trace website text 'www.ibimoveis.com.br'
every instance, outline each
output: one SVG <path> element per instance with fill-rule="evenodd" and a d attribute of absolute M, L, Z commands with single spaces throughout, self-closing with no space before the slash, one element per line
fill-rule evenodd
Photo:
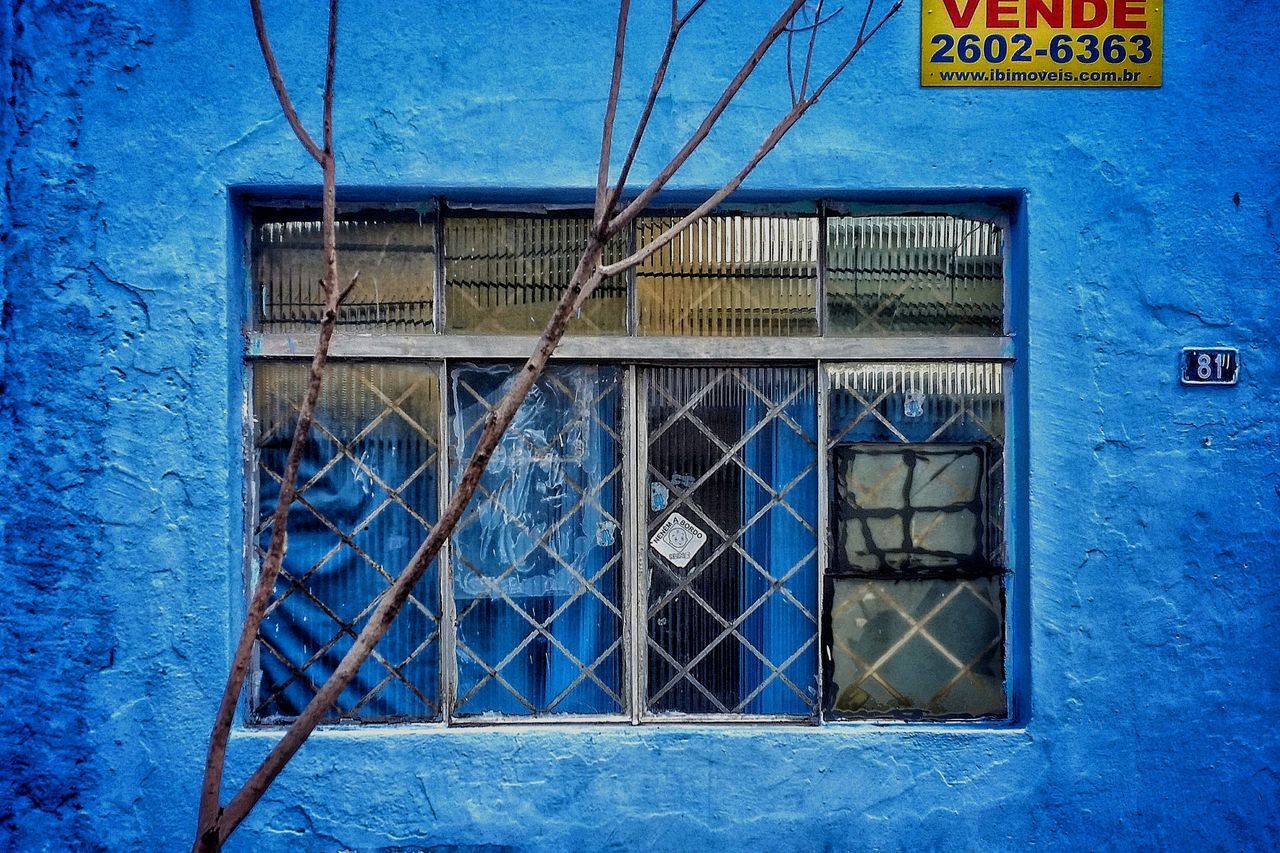
<path fill-rule="evenodd" d="M 1041 82 L 1092 83 L 1141 82 L 1142 72 L 1127 69 L 1119 70 L 1088 71 L 1052 70 L 1009 70 L 998 68 L 990 68 L 985 70 L 969 69 L 971 70 L 939 71 L 937 76 L 944 82 L 969 82 L 1036 83 Z"/>

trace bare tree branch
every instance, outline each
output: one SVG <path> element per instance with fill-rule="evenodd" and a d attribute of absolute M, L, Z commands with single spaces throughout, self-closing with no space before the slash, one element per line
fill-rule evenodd
<path fill-rule="evenodd" d="M 389 627 L 428 567 L 432 564 L 468 505 L 493 453 L 519 407 L 546 366 L 573 315 L 573 305 L 580 291 L 594 287 L 599 280 L 598 263 L 604 245 L 591 235 L 588 246 L 541 337 L 536 350 L 517 374 L 503 398 L 487 417 L 484 430 L 450 500 L 429 535 L 402 572 L 382 595 L 377 607 L 337 668 L 230 802 L 217 822 L 220 836 L 224 838 L 237 827 L 345 689 Z"/>
<path fill-rule="evenodd" d="M 513 377 L 506 393 L 486 418 L 481 436 L 450 500 L 426 540 L 384 593 L 347 655 L 224 809 L 217 808 L 226 741 L 222 739 L 212 791 L 212 810 L 207 813 L 203 797 L 197 849 L 216 850 L 247 815 L 360 670 L 454 530 L 477 489 L 494 451 L 523 401 L 545 369 L 577 308 L 603 278 L 635 266 L 672 240 L 683 229 L 718 206 L 735 190 L 815 102 L 873 35 L 902 5 L 898 1 L 869 33 L 865 21 L 853 48 L 811 94 L 800 96 L 735 176 L 690 213 L 644 248 L 611 266 L 601 263 L 607 240 L 639 214 L 700 145 L 734 96 L 806 0 L 794 0 L 766 34 L 694 134 L 653 181 L 622 212 L 610 218 L 612 206 L 625 183 L 667 69 L 675 37 L 702 4 L 701 0 L 682 18 L 676 1 L 672 5 L 672 30 L 615 192 L 609 195 L 607 180 L 612 130 L 616 111 L 629 0 L 621 0 L 613 76 L 606 113 L 596 197 L 596 225 L 574 272 L 528 361 Z M 326 307 L 309 380 L 273 520 L 272 538 L 237 651 L 219 719 L 226 706 L 228 733 L 256 634 L 283 558 L 285 523 L 296 492 L 297 469 L 323 376 L 323 369 L 340 304 L 354 287 L 359 274 L 339 293 L 336 276 L 334 163 L 331 135 L 332 86 L 337 0 L 330 0 L 329 62 L 326 72 L 325 144 L 319 160 L 324 170 Z M 816 17 L 807 62 L 811 65 L 813 40 L 822 19 Z M 264 29 L 260 28 L 260 42 L 269 55 Z M 211 743 L 209 768 L 214 766 L 215 745 Z M 209 792 L 207 767 L 205 795 Z M 251 0 L 256 13 L 259 0 Z"/>
<path fill-rule="evenodd" d="M 769 29 L 738 72 L 731 80 L 696 131 L 644 190 L 616 216 L 608 223 L 608 234 L 614 234 L 634 219 L 652 200 L 703 142 L 729 104 L 774 43 L 807 0 L 793 0 Z"/>
<path fill-rule="evenodd" d="M 600 268 L 601 278 L 616 275 L 639 264 L 666 245 L 687 227 L 707 214 L 741 186 L 745 179 L 791 128 L 818 99 L 828 86 L 848 65 L 867 42 L 901 7 L 902 2 L 898 1 L 880 20 L 870 32 L 860 37 L 841 61 L 809 96 L 801 99 L 779 121 L 761 145 L 738 173 L 698 207 L 645 246 L 625 258 Z M 579 302 L 590 296 L 589 292 L 579 297 Z"/>
<path fill-rule="evenodd" d="M 704 4 L 707 0 L 698 0 L 685 15 L 679 16 L 677 0 L 673 0 L 671 11 L 671 23 L 667 40 L 656 68 L 651 87 L 618 178 L 606 206 L 611 216 L 613 207 L 623 191 L 664 81 L 675 45 L 682 29 Z"/>
<path fill-rule="evenodd" d="M 219 850 L 227 834 L 219 831 L 221 787 L 230 732 L 252 658 L 253 649 L 281 568 L 287 546 L 286 529 L 289 512 L 297 494 L 297 481 L 302 457 L 323 382 L 324 371 L 340 305 L 357 281 L 358 273 L 342 293 L 337 289 L 335 160 L 332 148 L 333 81 L 335 71 L 338 0 L 330 0 L 323 126 L 324 147 L 319 156 L 324 175 L 322 239 L 325 278 L 321 281 L 325 303 L 317 342 L 309 370 L 307 391 L 300 407 L 273 516 L 271 539 L 241 632 L 211 732 L 202 785 L 194 850 Z M 303 146 L 315 157 L 315 144 L 298 122 L 268 42 L 259 0 L 250 0 L 260 45 L 280 101 Z"/>
<path fill-rule="evenodd" d="M 321 163 L 323 158 L 321 151 L 302 124 L 291 101 L 268 37 L 261 7 L 261 0 L 250 0 L 251 9 L 257 38 L 268 69 L 270 78 L 285 116 L 300 142 L 317 163 Z"/>
<path fill-rule="evenodd" d="M 623 67 L 623 59 L 630 0 L 621 0 L 619 11 L 615 43 L 614 61 L 609 94 L 603 122 L 601 152 L 599 164 L 595 202 L 595 231 L 602 231 L 609 218 L 608 199 L 608 177 L 611 154 L 612 137 Z"/>

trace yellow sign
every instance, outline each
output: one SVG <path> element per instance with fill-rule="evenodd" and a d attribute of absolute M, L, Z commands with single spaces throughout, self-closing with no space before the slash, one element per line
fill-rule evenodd
<path fill-rule="evenodd" d="M 921 85 L 929 87 L 1010 86 L 1057 87 L 1160 87 L 1162 80 L 1162 0 L 922 0 Z"/>

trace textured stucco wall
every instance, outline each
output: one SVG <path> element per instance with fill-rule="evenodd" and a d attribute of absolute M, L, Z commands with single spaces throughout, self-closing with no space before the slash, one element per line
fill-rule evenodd
<path fill-rule="evenodd" d="M 235 838 L 234 850 L 641 849 L 1265 849 L 1280 846 L 1277 615 L 1280 610 L 1280 366 L 1275 345 L 1280 309 L 1280 165 L 1271 1 L 1168 4 L 1163 88 L 1157 91 L 921 90 L 917 85 L 919 6 L 912 2 L 748 183 L 755 191 L 817 193 L 1002 188 L 1026 193 L 1024 558 L 1017 568 L 1029 582 L 1026 725 L 1003 729 L 920 727 L 438 730 L 431 727 L 324 731 L 311 741 Z M 318 174 L 291 136 L 266 81 L 244 2 L 106 0 L 6 3 L 1 35 L 5 201 L 0 290 L 0 428 L 4 601 L 0 608 L 0 848 L 182 850 L 192 828 L 197 777 L 240 592 L 239 300 L 229 187 L 318 184 Z M 529 190 L 535 194 L 590 187 L 612 39 L 610 13 L 589 3 L 350 2 L 344 3 L 337 115 L 341 182 L 350 186 Z M 711 2 L 683 46 L 641 165 L 652 170 L 731 72 L 757 22 L 778 4 Z M 784 105 L 785 83 L 771 62 L 680 180 L 683 189 L 712 185 L 748 153 Z M 275 44 L 305 119 L 316 125 L 323 58 L 322 3 L 268 3 Z M 1194 391 L 1175 383 L 1175 353 L 1189 344 L 1239 345 L 1245 368 L 1238 388 Z M 661 49 L 663 3 L 646 2 L 628 55 L 639 67 Z M 234 738 L 230 781 L 238 781 L 276 736 L 244 731 Z"/>

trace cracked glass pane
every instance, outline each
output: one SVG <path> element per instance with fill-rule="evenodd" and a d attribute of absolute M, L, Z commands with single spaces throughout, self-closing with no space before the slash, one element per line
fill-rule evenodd
<path fill-rule="evenodd" d="M 817 334 L 816 298 L 818 241 L 818 221 L 815 215 L 718 214 L 698 220 L 635 269 L 640 335 L 728 336 L 800 336 Z M 673 217 L 642 217 L 637 220 L 637 243 L 641 248 L 679 220 Z"/>
<path fill-rule="evenodd" d="M 900 215 L 828 216 L 826 297 L 829 335 L 952 334 L 1001 335 L 1003 327 L 1003 229 L 993 223 L 947 215 Z"/>
<path fill-rule="evenodd" d="M 743 368 L 656 368 L 647 373 L 648 471 L 647 630 L 648 710 L 655 712 L 764 714 L 807 716 L 816 712 L 817 660 L 817 435 L 815 375 L 811 368 Z"/>
<path fill-rule="evenodd" d="M 455 216 L 445 219 L 445 241 L 448 329 L 473 333 L 536 335 L 541 332 L 568 284 L 586 246 L 592 221 L 583 216 Z M 627 330 L 627 277 L 613 277 L 600 282 L 570 326 L 575 334 L 598 335 L 625 334 Z M 625 252 L 626 242 L 617 237 L 606 252 L 606 261 L 619 260 Z"/>
<path fill-rule="evenodd" d="M 493 455 L 473 501 L 452 535 L 453 592 L 457 615 L 458 715 L 620 714 L 624 709 L 621 595 L 622 585 L 622 373 L 618 368 L 556 364 L 540 377 Z M 451 371 L 452 473 L 455 484 L 484 427 L 485 416 L 502 396 L 515 369 L 504 365 L 462 365 Z"/>
<path fill-rule="evenodd" d="M 344 286 L 358 270 L 360 278 L 339 312 L 339 328 L 360 331 L 430 333 L 434 331 L 433 298 L 436 273 L 434 212 L 382 210 L 339 212 L 336 230 L 340 286 Z M 253 268 L 262 331 L 271 332 L 307 331 L 319 326 L 324 302 L 319 282 L 324 276 L 320 214 L 319 210 L 277 211 L 253 230 Z"/>
<path fill-rule="evenodd" d="M 298 496 L 288 519 L 288 548 L 267 614 L 259 633 L 258 666 L 251 701 L 251 717 L 266 722 L 287 720 L 299 714 L 351 646 L 382 594 L 427 536 L 437 517 L 438 379 L 435 370 L 413 366 L 360 363 L 330 364 L 300 468 Z M 367 721 L 439 718 L 438 584 L 430 568 L 400 615 L 329 714 L 330 719 L 353 718 Z M 264 559 L 272 530 L 272 519 L 301 400 L 305 396 L 309 367 L 304 363 L 260 363 L 254 367 L 254 386 L 259 506 L 254 538 L 256 566 Z"/>

